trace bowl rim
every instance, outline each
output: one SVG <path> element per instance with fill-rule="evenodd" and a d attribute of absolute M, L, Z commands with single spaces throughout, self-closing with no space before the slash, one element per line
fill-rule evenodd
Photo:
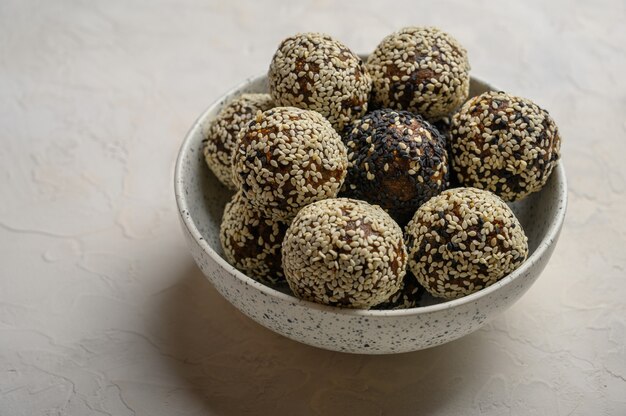
<path fill-rule="evenodd" d="M 560 197 L 555 217 L 550 224 L 545 236 L 531 255 L 515 270 L 497 282 L 472 294 L 457 299 L 449 300 L 434 305 L 392 310 L 358 309 L 342 308 L 299 299 L 294 296 L 286 294 L 263 284 L 249 277 L 230 264 L 213 249 L 199 231 L 190 215 L 183 215 L 189 212 L 183 181 L 183 160 L 190 150 L 192 138 L 201 127 L 208 114 L 226 98 L 235 94 L 252 83 L 263 81 L 266 75 L 262 74 L 257 76 L 249 77 L 245 80 L 218 97 L 195 121 L 185 136 L 179 150 L 177 157 L 174 174 L 174 191 L 179 215 L 188 232 L 193 238 L 196 244 L 220 267 L 230 271 L 234 278 L 249 286 L 253 287 L 265 295 L 306 308 L 314 309 L 333 314 L 348 315 L 358 317 L 394 317 L 420 315 L 434 313 L 474 302 L 512 283 L 524 274 L 534 262 L 541 258 L 551 245 L 555 243 L 563 224 L 566 213 L 568 200 L 567 189 L 567 182 L 562 161 L 560 159 L 551 174 L 556 175 L 559 182 Z M 471 76 L 472 81 L 480 82 L 493 88 L 490 84 L 475 76 Z"/>

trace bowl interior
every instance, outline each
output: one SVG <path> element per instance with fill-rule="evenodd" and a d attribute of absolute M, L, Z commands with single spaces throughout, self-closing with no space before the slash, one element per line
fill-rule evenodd
<path fill-rule="evenodd" d="M 232 191 L 223 186 L 206 165 L 202 153 L 202 142 L 209 124 L 219 111 L 233 99 L 244 93 L 268 92 L 266 76 L 260 76 L 246 81 L 226 94 L 223 98 L 203 113 L 192 128 L 179 156 L 177 172 L 177 189 L 179 202 L 189 213 L 186 219 L 188 227 L 195 227 L 202 238 L 215 253 L 224 258 L 219 238 L 219 230 L 224 207 L 232 195 Z M 545 187 L 539 192 L 530 195 L 521 201 L 509 204 L 521 223 L 528 237 L 530 258 L 542 243 L 547 244 L 548 235 L 559 230 L 564 212 L 565 180 L 561 164 L 554 171 Z M 472 77 L 470 88 L 470 97 L 495 89 L 484 82 Z M 419 306 L 421 307 L 445 302 L 426 295 Z M 462 299 L 473 297 L 490 288 L 488 288 Z M 503 285 L 506 278 L 491 286 Z M 374 314 L 380 311 L 368 311 Z"/>

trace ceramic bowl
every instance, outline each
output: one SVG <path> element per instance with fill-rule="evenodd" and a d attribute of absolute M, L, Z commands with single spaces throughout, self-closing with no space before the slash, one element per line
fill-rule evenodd
<path fill-rule="evenodd" d="M 208 125 L 225 105 L 240 94 L 248 92 L 267 92 L 267 80 L 264 75 L 246 81 L 221 97 L 200 116 L 187 135 L 180 150 L 175 171 L 175 193 L 183 230 L 192 254 L 199 267 L 214 286 L 226 299 L 247 316 L 273 331 L 299 342 L 330 350 L 368 354 L 383 354 L 407 352 L 435 346 L 452 341 L 476 330 L 517 301 L 538 278 L 552 254 L 562 226 L 566 209 L 566 177 L 561 163 L 556 167 L 544 188 L 511 206 L 524 228 L 529 239 L 529 257 L 518 269 L 493 285 L 478 292 L 459 299 L 437 303 L 427 301 L 425 306 L 401 310 L 353 310 L 327 306 L 301 300 L 257 282 L 231 266 L 224 258 L 219 239 L 219 231 L 223 210 L 232 193 L 217 180 L 206 166 L 201 149 L 203 137 Z M 476 78 L 472 78 L 470 95 L 473 96 L 494 88 Z"/>

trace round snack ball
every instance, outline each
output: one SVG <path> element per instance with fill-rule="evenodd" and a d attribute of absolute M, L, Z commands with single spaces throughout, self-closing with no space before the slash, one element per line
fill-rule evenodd
<path fill-rule="evenodd" d="M 207 164 L 212 171 L 222 184 L 233 190 L 235 186 L 232 179 L 232 154 L 239 131 L 254 118 L 257 112 L 268 110 L 274 106 L 270 94 L 243 94 L 224 107 L 209 126 L 204 141 L 203 153 Z"/>
<path fill-rule="evenodd" d="M 302 209 L 291 223 L 283 242 L 283 267 L 288 284 L 296 296 L 303 299 L 334 306 L 366 309 L 385 301 L 400 288 L 406 266 L 406 252 L 400 228 L 382 208 L 361 201 L 343 198 L 318 201 Z"/>
<path fill-rule="evenodd" d="M 346 123 L 363 115 L 367 110 L 367 103 L 371 89 L 371 79 L 362 60 L 343 44 L 327 35 L 316 33 L 301 33 L 288 38 L 281 43 L 272 60 L 268 76 L 271 95 L 278 105 L 314 110 L 326 117 L 337 130 L 341 131 Z"/>
<path fill-rule="evenodd" d="M 466 50 L 450 35 L 436 28 L 407 27 L 386 37 L 369 57 L 367 67 L 372 77 L 374 106 L 406 110 L 419 114 L 430 120 L 436 120 L 449 114 L 468 98 L 470 81 L 469 72 L 470 68 Z"/>
<path fill-rule="evenodd" d="M 449 141 L 450 125 L 451 121 L 451 117 L 447 116 L 444 117 L 439 119 L 432 123 L 432 124 L 438 131 L 444 139 L 444 141 L 447 145 Z"/>
<path fill-rule="evenodd" d="M 448 186 L 448 159 L 443 138 L 435 128 L 421 117 L 405 111 L 382 109 L 373 111 L 354 123 L 351 130 L 347 129 L 343 139 L 348 149 L 348 172 L 343 188 L 345 195 L 356 199 L 360 199 L 382 206 L 399 224 L 406 224 L 412 217 L 418 207 L 433 196 L 438 194 Z"/>
<path fill-rule="evenodd" d="M 237 192 L 225 207 L 220 228 L 220 240 L 226 257 L 229 262 L 250 277 L 265 284 L 276 284 L 284 280 L 284 275 L 282 269 L 281 246 L 288 224 L 281 221 L 276 221 L 262 216 L 250 206 L 241 193 Z"/>
<path fill-rule="evenodd" d="M 453 116 L 450 134 L 450 142 L 452 165 L 460 184 L 493 191 L 506 201 L 518 200 L 533 192 L 540 190 L 544 186 L 559 158 L 561 140 L 555 123 L 548 112 L 529 100 L 504 93 L 491 91 L 472 98 L 465 103 L 458 113 Z"/>
<path fill-rule="evenodd" d="M 405 237 L 409 258 L 409 268 L 423 287 L 434 297 L 453 299 L 468 295 L 494 283 L 514 270 L 524 261 L 528 253 L 527 238 L 518 220 L 503 200 L 490 192 L 474 188 L 457 188 L 447 190 L 431 199 L 419 208 L 405 230 Z"/>
<path fill-rule="evenodd" d="M 425 293 L 425 289 L 420 285 L 418 283 L 413 275 L 408 270 L 402 282 L 400 289 L 384 302 L 374 307 L 373 309 L 380 310 L 388 310 L 407 309 L 417 307 Z"/>
<path fill-rule="evenodd" d="M 342 185 L 346 174 L 347 164 L 347 153 L 340 137 L 325 118 L 316 112 L 290 107 L 277 107 L 262 113 L 257 114 L 256 118 L 245 127 L 239 136 L 233 156 L 233 178 L 236 185 L 241 190 L 248 201 L 265 215 L 276 220 L 289 220 L 305 205 L 323 199 L 335 197 Z"/>

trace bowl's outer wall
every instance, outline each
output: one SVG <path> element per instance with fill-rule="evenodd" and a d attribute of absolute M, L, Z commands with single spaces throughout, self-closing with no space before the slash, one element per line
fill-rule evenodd
<path fill-rule="evenodd" d="M 219 227 L 224 206 L 232 195 L 209 171 L 202 156 L 201 145 L 208 124 L 230 100 L 244 92 L 267 92 L 267 81 L 265 77 L 258 77 L 247 81 L 208 109 L 193 127 L 181 150 L 177 168 L 176 186 L 182 225 L 189 247 L 196 262 L 215 287 L 225 298 L 246 315 L 273 331 L 300 342 L 327 349 L 356 353 L 377 354 L 407 352 L 439 345 L 473 332 L 519 299 L 538 277 L 552 254 L 561 224 L 549 238 L 545 236 L 555 221 L 564 214 L 566 193 L 563 168 L 560 164 L 542 190 L 511 206 L 520 220 L 529 238 L 529 247 L 532 254 L 542 245 L 537 255 L 530 257 L 519 270 L 482 292 L 480 296 L 471 295 L 466 302 L 448 302 L 437 308 L 414 309 L 401 314 L 382 311 L 358 313 L 313 304 L 280 294 L 246 277 L 218 257 L 222 252 L 219 240 Z M 470 96 L 492 89 L 483 82 L 472 79 Z M 196 226 L 200 237 L 189 230 Z"/>

